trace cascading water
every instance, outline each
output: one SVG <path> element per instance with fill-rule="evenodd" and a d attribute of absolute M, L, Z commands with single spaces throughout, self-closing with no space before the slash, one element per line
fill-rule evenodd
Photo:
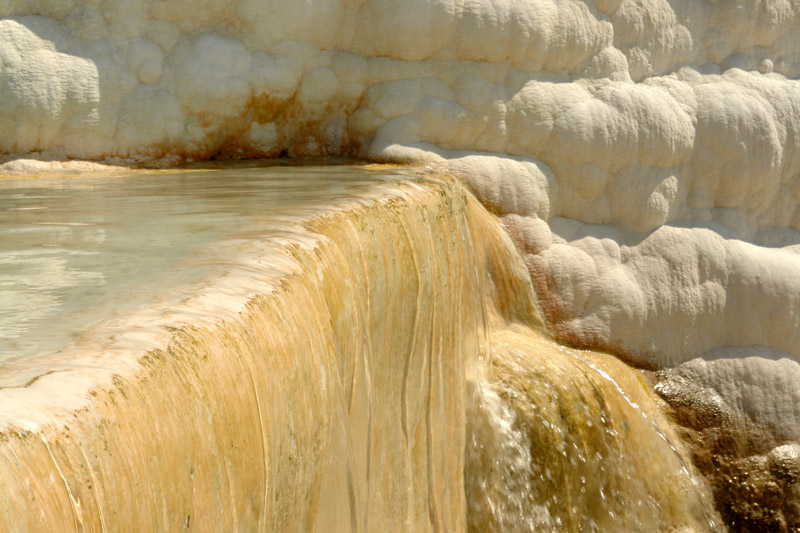
<path fill-rule="evenodd" d="M 133 177 L 4 182 L 0 187 L 10 206 L 3 221 L 2 259 L 6 266 L 4 295 L 20 312 L 3 316 L 5 364 L 0 369 L 0 529 L 15 531 L 233 531 L 464 531 L 716 529 L 705 491 L 640 376 L 609 356 L 563 349 L 545 338 L 525 265 L 494 218 L 455 182 L 422 171 L 366 167 L 298 167 Z"/>

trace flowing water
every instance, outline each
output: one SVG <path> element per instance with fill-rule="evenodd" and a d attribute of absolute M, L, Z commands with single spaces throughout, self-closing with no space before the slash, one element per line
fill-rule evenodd
<path fill-rule="evenodd" d="M 559 347 L 545 335 L 524 265 L 495 219 L 455 182 L 420 169 L 362 166 L 240 167 L 189 172 L 0 182 L 0 480 L 0 529 L 15 531 L 272 531 L 295 530 L 343 531 L 716 530 L 706 493 L 650 390 L 639 375 L 611 357 Z"/>

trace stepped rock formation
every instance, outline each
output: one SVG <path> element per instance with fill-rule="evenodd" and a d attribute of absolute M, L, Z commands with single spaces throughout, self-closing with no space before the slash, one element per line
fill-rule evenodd
<path fill-rule="evenodd" d="M 658 390 L 670 401 L 696 451 L 696 460 L 711 478 L 720 509 L 730 524 L 768 523 L 778 529 L 800 524 L 797 502 L 800 426 L 800 92 L 800 4 L 787 0 L 724 2 L 693 0 L 230 0 L 107 0 L 8 0 L 0 6 L 0 147 L 5 172 L 35 172 L 53 159 L 78 158 L 121 164 L 169 164 L 177 158 L 260 157 L 346 154 L 393 162 L 429 162 L 461 176 L 483 203 L 501 218 L 524 256 L 550 328 L 563 343 L 611 352 L 658 373 Z M 744 503 L 754 492 L 774 504 L 771 511 Z"/>
<path fill-rule="evenodd" d="M 108 231 L 108 244 L 96 238 L 94 248 L 82 239 L 73 251 L 125 253 L 142 245 L 118 241 L 128 224 L 154 218 L 176 242 L 172 221 L 189 213 L 235 212 L 237 199 L 267 212 L 226 238 L 203 241 L 204 253 L 158 263 L 157 274 L 174 282 L 164 289 L 146 274 L 132 287 L 100 285 L 113 301 L 129 300 L 133 291 L 148 302 L 94 323 L 58 352 L 3 362 L 0 376 L 0 531 L 378 531 L 675 530 L 715 530 L 719 521 L 685 449 L 639 374 L 610 355 L 566 349 L 545 337 L 525 263 L 495 218 L 456 182 L 406 170 L 404 178 L 338 188 L 349 176 L 370 177 L 364 167 L 335 167 L 338 174 L 326 184 L 340 194 L 309 200 L 327 185 L 303 167 L 221 173 L 209 172 L 168 176 L 85 179 L 84 185 L 114 192 L 100 203 L 82 203 L 79 218 L 89 211 L 104 224 L 79 228 Z M 299 193 L 305 197 L 301 215 L 273 200 Z M 184 276 L 200 262 L 224 267 L 211 277 Z M 125 210 L 119 200 L 150 216 L 101 216 Z M 280 195 L 275 199 L 263 180 L 271 174 Z M 65 203 L 65 188 L 56 188 L 53 204 Z M 57 207 L 43 211 L 63 222 Z M 72 200 L 92 194 L 80 186 Z M 333 167 L 317 167 L 320 178 Z M 20 180 L 18 192 L 32 180 Z"/>

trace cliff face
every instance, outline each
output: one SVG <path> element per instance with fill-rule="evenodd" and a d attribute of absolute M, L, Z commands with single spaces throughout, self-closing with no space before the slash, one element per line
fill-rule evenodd
<path fill-rule="evenodd" d="M 739 435 L 751 432 L 736 454 L 756 457 L 783 443 L 800 439 L 800 180 L 800 9 L 790 1 L 707 2 L 696 0 L 304 0 L 33 1 L 9 0 L 0 10 L 0 153 L 134 162 L 174 155 L 193 158 L 349 154 L 387 161 L 429 161 L 461 176 L 485 205 L 502 217 L 526 260 L 551 327 L 562 342 L 615 352 L 632 362 L 660 370 L 667 398 L 713 397 Z M 718 422 L 686 415 L 701 433 Z M 10 155 L 3 170 L 26 168 L 26 160 Z"/>

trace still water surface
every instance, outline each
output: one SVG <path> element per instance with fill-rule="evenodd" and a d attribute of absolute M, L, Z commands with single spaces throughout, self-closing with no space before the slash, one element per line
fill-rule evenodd
<path fill-rule="evenodd" d="M 269 237 L 263 231 L 276 231 L 275 221 L 287 216 L 303 216 L 358 196 L 380 184 L 408 177 L 410 170 L 404 170 L 404 175 L 385 168 L 348 165 L 218 169 L 115 177 L 76 177 L 53 179 L 0 180 L 0 362 L 57 351 L 69 345 L 90 325 L 129 309 L 188 298 L 207 279 L 225 274 L 230 246 L 220 245 L 235 239 Z"/>

